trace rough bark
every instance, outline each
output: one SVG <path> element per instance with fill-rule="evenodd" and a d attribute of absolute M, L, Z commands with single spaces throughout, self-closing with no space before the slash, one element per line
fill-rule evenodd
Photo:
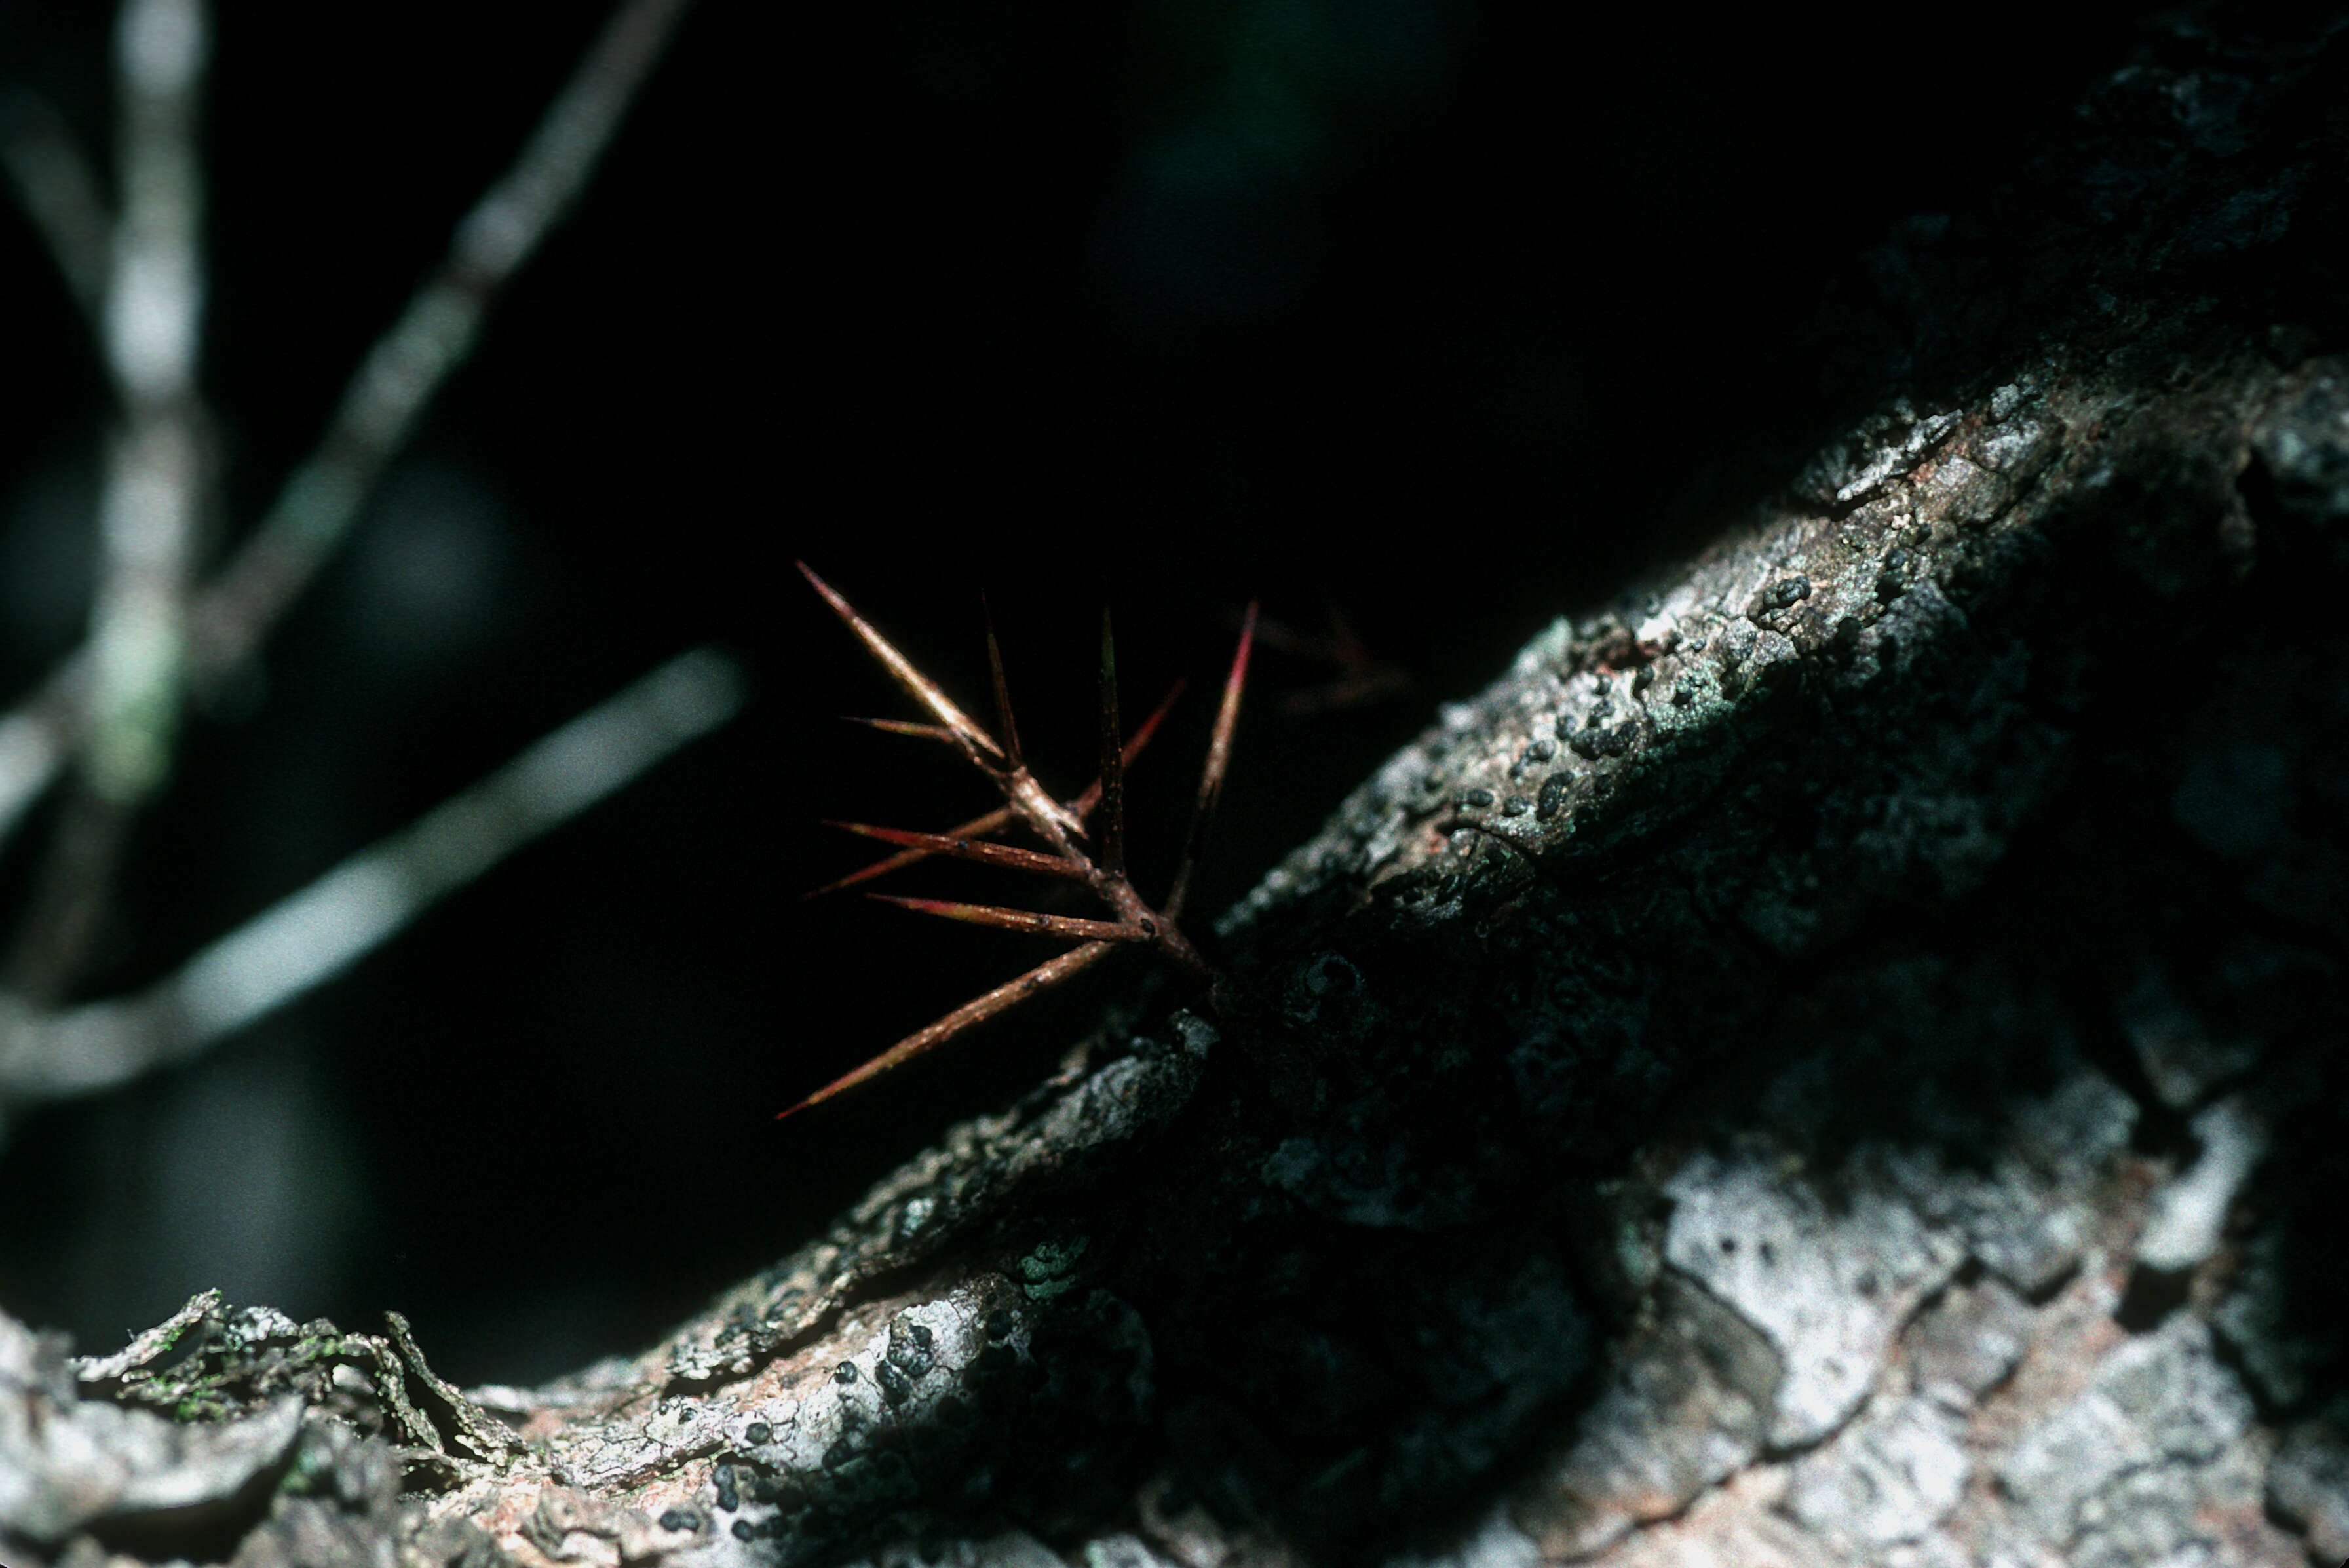
<path fill-rule="evenodd" d="M 246 1564 L 875 1561 L 1216 1564 L 1303 1561 L 2283 1565 L 2349 1553 L 2349 1404 L 2342 1397 L 2336 1202 L 2349 1112 L 2341 988 L 2349 875 L 2349 649 L 2333 631 L 2349 553 L 2349 360 L 2339 359 L 2349 187 L 2349 33 L 2262 40 L 2180 23 L 2095 94 L 2070 144 L 2018 179 L 2006 209 L 1911 226 L 1827 320 L 1821 353 L 1882 369 L 1871 405 L 1705 551 L 1599 614 L 1558 624 L 1362 787 L 1221 924 L 1234 1002 L 1213 1021 L 1145 995 L 1014 1108 L 962 1125 L 838 1222 L 646 1353 L 535 1390 L 448 1388 L 410 1343 L 194 1302 L 171 1332 L 101 1364 L 8 1327 L 0 1347 L 0 1527 L 31 1562 L 204 1553 Z M 1692 441 L 1737 417 L 1691 394 Z"/>

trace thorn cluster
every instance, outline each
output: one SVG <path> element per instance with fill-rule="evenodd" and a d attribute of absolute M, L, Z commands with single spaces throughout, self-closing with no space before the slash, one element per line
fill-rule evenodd
<path fill-rule="evenodd" d="M 1065 939 L 1081 944 L 957 1009 L 780 1113 L 785 1117 L 872 1079 L 1092 966 L 1121 946 L 1149 946 L 1197 979 L 1213 980 L 1212 971 L 1178 926 L 1192 872 L 1213 819 L 1228 763 L 1256 627 L 1257 606 L 1247 607 L 1218 710 L 1180 863 L 1168 895 L 1156 908 L 1144 901 L 1127 876 L 1123 849 L 1123 774 L 1156 731 L 1180 691 L 1179 682 L 1130 738 L 1121 735 L 1112 625 L 1104 609 L 1101 637 L 1101 776 L 1077 798 L 1065 804 L 1046 791 L 1025 766 L 992 622 L 986 636 L 1000 739 L 981 729 L 805 563 L 796 563 L 804 576 L 901 686 L 928 712 L 932 722 L 861 719 L 876 729 L 949 743 L 995 784 L 1006 799 L 1003 807 L 937 835 L 840 821 L 829 825 L 899 847 L 898 852 L 808 895 L 813 897 L 866 881 L 933 856 L 946 856 L 1084 884 L 1113 918 L 1087 919 L 938 899 L 866 895 L 921 913 Z M 990 841 L 1016 823 L 1044 845 L 1040 851 Z M 1099 814 L 1098 836 L 1089 839 L 1087 824 Z"/>

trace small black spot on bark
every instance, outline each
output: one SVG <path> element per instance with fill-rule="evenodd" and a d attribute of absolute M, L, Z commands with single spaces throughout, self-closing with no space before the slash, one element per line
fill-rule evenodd
<path fill-rule="evenodd" d="M 765 1422 L 752 1422 L 746 1428 L 744 1435 L 747 1441 L 754 1446 L 763 1445 L 770 1441 L 771 1437 L 771 1428 Z"/>
<path fill-rule="evenodd" d="M 738 1520 L 731 1525 L 731 1532 L 737 1540 L 747 1543 L 756 1538 L 756 1532 L 750 1521 Z"/>
<path fill-rule="evenodd" d="M 1535 810 L 1537 820 L 1547 821 L 1557 814 L 1563 805 L 1570 785 L 1569 777 L 1565 774 L 1555 774 L 1544 782 L 1537 794 Z"/>
<path fill-rule="evenodd" d="M 2187 1303 L 2191 1278 L 2191 1270 L 2164 1271 L 2139 1264 L 2133 1268 L 2124 1296 L 2115 1313 L 2115 1321 L 2130 1334 L 2150 1333 Z"/>
<path fill-rule="evenodd" d="M 1494 802 L 1494 794 L 1488 789 L 1478 787 L 1464 793 L 1459 798 L 1460 806 L 1470 808 L 1479 808 L 1489 807 Z"/>
<path fill-rule="evenodd" d="M 836 1366 L 833 1375 L 835 1381 L 843 1385 L 853 1385 L 858 1380 L 858 1369 L 853 1362 L 843 1361 Z"/>
<path fill-rule="evenodd" d="M 699 1519 L 698 1514 L 688 1511 L 673 1509 L 664 1511 L 659 1517 L 658 1523 L 662 1529 L 674 1532 L 689 1532 L 698 1528 Z"/>

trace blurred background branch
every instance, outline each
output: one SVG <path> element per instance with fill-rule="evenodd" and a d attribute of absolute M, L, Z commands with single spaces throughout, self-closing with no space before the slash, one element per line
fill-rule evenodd
<path fill-rule="evenodd" d="M 15 1107 L 106 1091 L 156 1067 L 183 1060 L 338 974 L 448 894 L 475 879 L 517 848 L 599 802 L 679 748 L 732 719 L 742 701 L 739 670 L 724 657 L 704 649 L 682 656 L 540 741 L 501 770 L 200 951 L 178 971 L 133 996 L 91 1002 L 49 1016 L 27 1015 L 14 999 L 0 1000 L 0 1119 Z"/>
<path fill-rule="evenodd" d="M 31 1107 L 110 1091 L 159 1066 L 181 1064 L 344 971 L 448 895 L 735 716 L 743 680 L 735 660 L 706 648 L 675 659 L 554 731 L 494 772 L 198 950 L 163 975 L 109 997 L 74 1001 L 101 955 L 141 818 L 183 768 L 179 732 L 191 701 L 217 710 L 223 692 L 260 683 L 259 650 L 364 516 L 436 395 L 470 357 L 500 293 L 573 208 L 674 35 L 688 0 L 624 0 L 589 46 L 512 163 L 459 221 L 444 257 L 353 373 L 318 441 L 209 576 L 202 558 L 236 510 L 202 390 L 207 289 L 205 105 L 215 23 L 204 0 L 124 0 L 116 18 L 110 63 L 114 188 L 109 201 L 64 112 L 29 84 L 0 97 L 0 161 L 30 225 L 90 329 L 112 411 L 93 506 L 96 556 L 88 637 L 0 721 L 0 842 L 27 824 L 40 829 L 23 870 L 4 885 L 19 906 L 0 971 L 0 1137 Z M 52 810 L 34 809 L 61 777 L 67 782 Z"/>
<path fill-rule="evenodd" d="M 20 87 L 0 99 L 0 156 L 16 200 L 46 245 L 69 294 L 96 327 L 108 281 L 109 223 L 93 167 L 52 103 Z"/>

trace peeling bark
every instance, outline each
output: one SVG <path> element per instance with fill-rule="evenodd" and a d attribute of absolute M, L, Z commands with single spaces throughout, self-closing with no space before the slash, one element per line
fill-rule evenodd
<path fill-rule="evenodd" d="M 173 1493 L 240 1564 L 869 1562 L 1221 1563 L 2287 1564 L 2349 1553 L 2349 1412 L 2340 1354 L 2337 1215 L 2349 1107 L 2340 979 L 2349 905 L 2349 652 L 2333 628 L 2349 562 L 2349 401 L 2340 234 L 2349 205 L 2349 33 L 2264 41 L 2181 24 L 2089 99 L 2076 142 L 2020 177 L 2007 209 L 1917 226 L 1871 261 L 1878 292 L 1829 315 L 1821 350 L 1875 355 L 1877 399 L 1698 557 L 1536 640 L 1504 678 L 1394 758 L 1222 922 L 1235 1002 L 1211 1023 L 1143 996 L 1014 1108 L 962 1125 L 811 1242 L 646 1352 L 538 1389 L 450 1390 L 412 1345 L 199 1303 L 145 1352 L 79 1366 L 10 1327 L 0 1441 L 0 1530 L 47 1563 L 169 1555 L 152 1477 L 209 1476 Z M 45 1432 L 104 1431 L 90 1441 L 129 1470 L 114 1491 L 81 1490 Z M 157 1444 L 152 1409 L 206 1422 Z"/>

